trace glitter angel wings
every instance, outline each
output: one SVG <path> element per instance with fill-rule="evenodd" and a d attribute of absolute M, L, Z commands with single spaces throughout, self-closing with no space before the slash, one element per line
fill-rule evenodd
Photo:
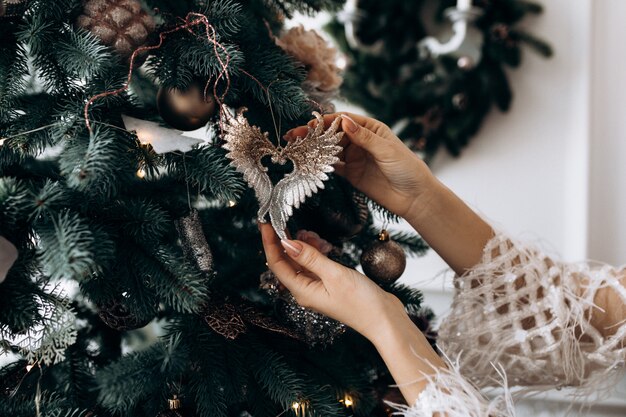
<path fill-rule="evenodd" d="M 337 130 L 342 119 L 338 116 L 327 130 L 322 117 L 318 112 L 312 113 L 319 122 L 315 128 L 309 128 L 307 135 L 303 138 L 299 137 L 284 147 L 276 147 L 270 142 L 268 133 L 261 131 L 259 127 L 250 125 L 244 115 L 246 108 L 241 108 L 234 117 L 226 111 L 224 130 L 225 149 L 229 151 L 227 155 L 233 165 L 243 176 L 250 187 L 254 189 L 259 205 L 258 220 L 265 223 L 265 216 L 269 213 L 271 223 L 280 238 L 285 240 L 287 222 L 293 213 L 293 209 L 299 207 L 306 199 L 324 187 L 324 182 L 329 178 L 327 174 L 334 171 L 333 164 L 339 161 L 338 155 L 342 149 L 338 144 L 344 133 Z M 267 168 L 260 162 L 266 154 L 270 156 L 273 163 L 284 165 L 290 159 L 293 164 L 293 171 L 289 173 L 274 186 L 267 173 Z"/>

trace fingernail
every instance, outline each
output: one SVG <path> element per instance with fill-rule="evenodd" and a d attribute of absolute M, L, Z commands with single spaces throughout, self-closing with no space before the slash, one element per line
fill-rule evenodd
<path fill-rule="evenodd" d="M 293 134 L 293 129 L 292 129 L 288 131 L 284 134 L 283 138 L 286 139 L 291 139 Z"/>
<path fill-rule="evenodd" d="M 318 121 L 314 119 L 307 123 L 307 126 L 312 127 L 316 127 L 318 122 Z"/>
<path fill-rule="evenodd" d="M 346 126 L 348 131 L 352 133 L 354 133 L 357 131 L 359 127 L 357 123 L 349 116 L 344 114 L 342 117 L 346 122 Z"/>
<path fill-rule="evenodd" d="M 299 243 L 294 241 L 290 241 L 285 239 L 280 241 L 282 242 L 281 243 L 290 256 L 294 256 L 295 257 L 299 256 L 302 251 L 302 245 Z"/>

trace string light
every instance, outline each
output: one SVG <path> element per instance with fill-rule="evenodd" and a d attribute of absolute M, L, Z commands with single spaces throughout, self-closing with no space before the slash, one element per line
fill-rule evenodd
<path fill-rule="evenodd" d="M 140 168 L 136 173 L 136 176 L 141 179 L 145 178 L 146 174 L 145 170 Z"/>
<path fill-rule="evenodd" d="M 354 403 L 352 398 L 348 395 L 346 395 L 343 401 L 345 406 L 348 407 L 354 406 L 353 405 Z"/>
<path fill-rule="evenodd" d="M 228 206 L 232 208 L 233 207 L 237 204 L 236 201 L 232 200 L 229 200 L 228 205 Z"/>
<path fill-rule="evenodd" d="M 0 146 L 3 146 L 5 142 L 7 139 L 0 139 Z"/>
<path fill-rule="evenodd" d="M 296 411 L 298 411 L 301 406 L 302 405 L 298 402 L 294 402 L 292 405 L 292 408 Z"/>
<path fill-rule="evenodd" d="M 31 370 L 34 366 L 33 364 L 30 364 L 26 365 L 26 367 L 27 373 L 31 371 Z"/>

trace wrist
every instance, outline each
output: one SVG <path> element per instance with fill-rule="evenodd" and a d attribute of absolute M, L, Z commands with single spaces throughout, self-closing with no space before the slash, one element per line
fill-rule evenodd
<path fill-rule="evenodd" d="M 387 358 L 394 357 L 400 354 L 409 354 L 417 359 L 421 363 L 420 368 L 430 374 L 434 368 L 438 368 L 444 366 L 443 362 L 439 356 L 431 346 L 427 339 L 411 319 L 407 313 L 401 301 L 392 294 L 388 294 L 387 306 L 380 316 L 378 328 L 369 335 L 366 336 L 383 358 Z"/>
<path fill-rule="evenodd" d="M 429 171 L 422 182 L 420 189 L 416 192 L 404 218 L 419 232 L 418 227 L 438 212 L 438 203 L 440 202 L 445 189 L 442 183 Z"/>

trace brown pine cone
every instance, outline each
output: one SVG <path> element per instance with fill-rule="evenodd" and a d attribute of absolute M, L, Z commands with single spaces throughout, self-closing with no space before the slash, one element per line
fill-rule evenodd
<path fill-rule="evenodd" d="M 85 0 L 83 14 L 77 19 L 77 26 L 88 30 L 98 37 L 105 44 L 113 48 L 123 57 L 129 58 L 136 49 L 144 45 L 149 35 L 155 28 L 156 24 L 153 18 L 142 7 L 138 0 Z"/>

